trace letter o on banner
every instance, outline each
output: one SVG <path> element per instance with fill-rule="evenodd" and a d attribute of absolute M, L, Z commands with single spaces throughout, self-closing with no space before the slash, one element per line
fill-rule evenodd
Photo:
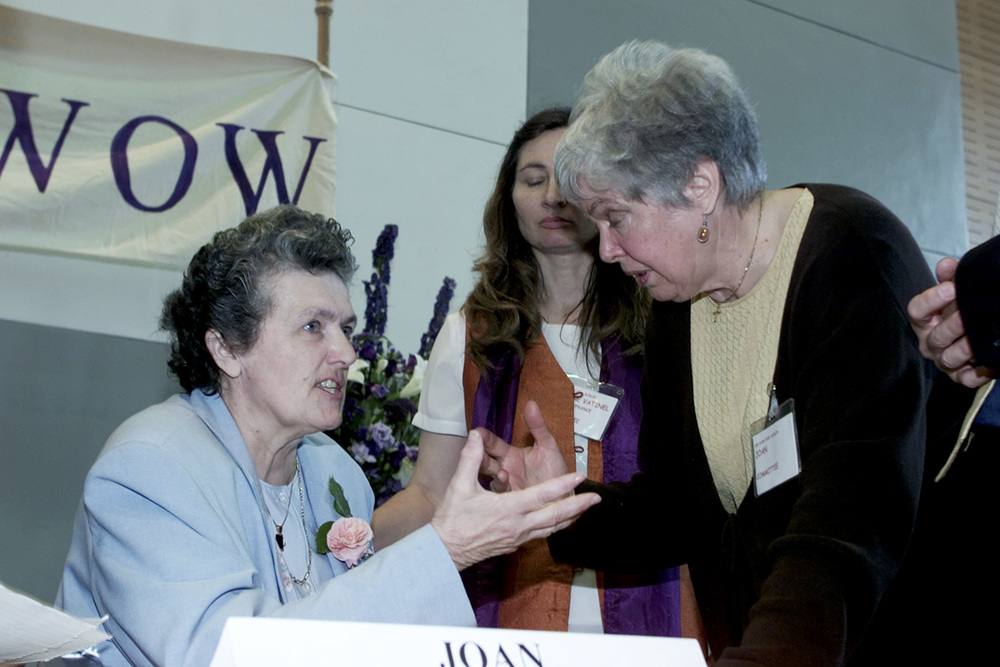
<path fill-rule="evenodd" d="M 168 119 L 158 116 L 149 115 L 134 118 L 123 126 L 115 135 L 111 144 L 111 165 L 117 187 L 125 201 L 138 210 L 149 212 L 161 212 L 172 208 L 185 196 L 193 181 L 194 172 L 198 151 L 197 143 L 193 136 L 180 126 Z M 134 133 L 139 126 L 147 122 L 155 122 L 165 125 L 176 133 L 183 143 L 184 157 L 180 173 L 171 196 L 160 206 L 149 206 L 139 202 L 132 190 L 127 151 L 128 145 Z"/>

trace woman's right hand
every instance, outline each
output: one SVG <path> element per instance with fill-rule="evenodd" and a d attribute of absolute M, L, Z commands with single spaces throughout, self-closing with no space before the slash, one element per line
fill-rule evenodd
<path fill-rule="evenodd" d="M 595 493 L 573 494 L 573 490 L 585 477 L 579 473 L 565 474 L 518 491 L 501 494 L 490 492 L 480 486 L 477 473 L 484 457 L 483 443 L 479 431 L 473 431 L 461 453 L 458 467 L 431 522 L 459 570 L 491 557 L 512 552 L 529 540 L 543 538 L 567 527 L 588 509 L 601 500 Z"/>
<path fill-rule="evenodd" d="M 524 409 L 524 420 L 536 443 L 530 447 L 517 447 L 505 442 L 502 438 L 483 428 L 475 429 L 482 437 L 485 453 L 480 468 L 480 475 L 491 479 L 490 488 L 497 492 L 525 489 L 569 472 L 568 467 L 555 439 L 548 429 L 537 403 L 528 400 Z"/>

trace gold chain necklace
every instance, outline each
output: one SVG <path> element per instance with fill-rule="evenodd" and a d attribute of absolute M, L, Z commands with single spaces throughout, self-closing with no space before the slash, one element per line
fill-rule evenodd
<path fill-rule="evenodd" d="M 730 289 L 732 296 L 736 297 L 746 278 L 750 267 L 754 258 L 762 220 L 763 204 L 763 191 L 759 196 L 759 208 L 758 219 L 753 243 L 749 259 L 745 267 L 741 277 L 735 289 Z M 716 322 L 721 310 L 721 302 L 716 302 L 716 306 L 713 315 L 713 322 Z"/>

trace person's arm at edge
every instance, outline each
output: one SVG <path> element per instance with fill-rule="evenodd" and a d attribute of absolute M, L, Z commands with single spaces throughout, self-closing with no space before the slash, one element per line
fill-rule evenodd
<path fill-rule="evenodd" d="M 959 262 L 954 278 L 956 289 L 957 304 L 962 316 L 968 341 L 980 376 L 980 384 L 995 376 L 997 370 L 1000 366 L 1000 237 L 995 237 L 970 250 Z"/>

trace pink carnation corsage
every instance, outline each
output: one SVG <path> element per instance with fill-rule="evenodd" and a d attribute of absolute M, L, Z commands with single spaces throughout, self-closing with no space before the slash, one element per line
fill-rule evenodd
<path fill-rule="evenodd" d="M 363 519 L 350 517 L 345 517 L 333 522 L 327 522 L 320 527 L 317 536 L 317 550 L 321 553 L 332 553 L 334 557 L 345 563 L 348 568 L 353 568 L 373 554 L 373 549 L 372 545 L 373 533 L 369 523 Z"/>

